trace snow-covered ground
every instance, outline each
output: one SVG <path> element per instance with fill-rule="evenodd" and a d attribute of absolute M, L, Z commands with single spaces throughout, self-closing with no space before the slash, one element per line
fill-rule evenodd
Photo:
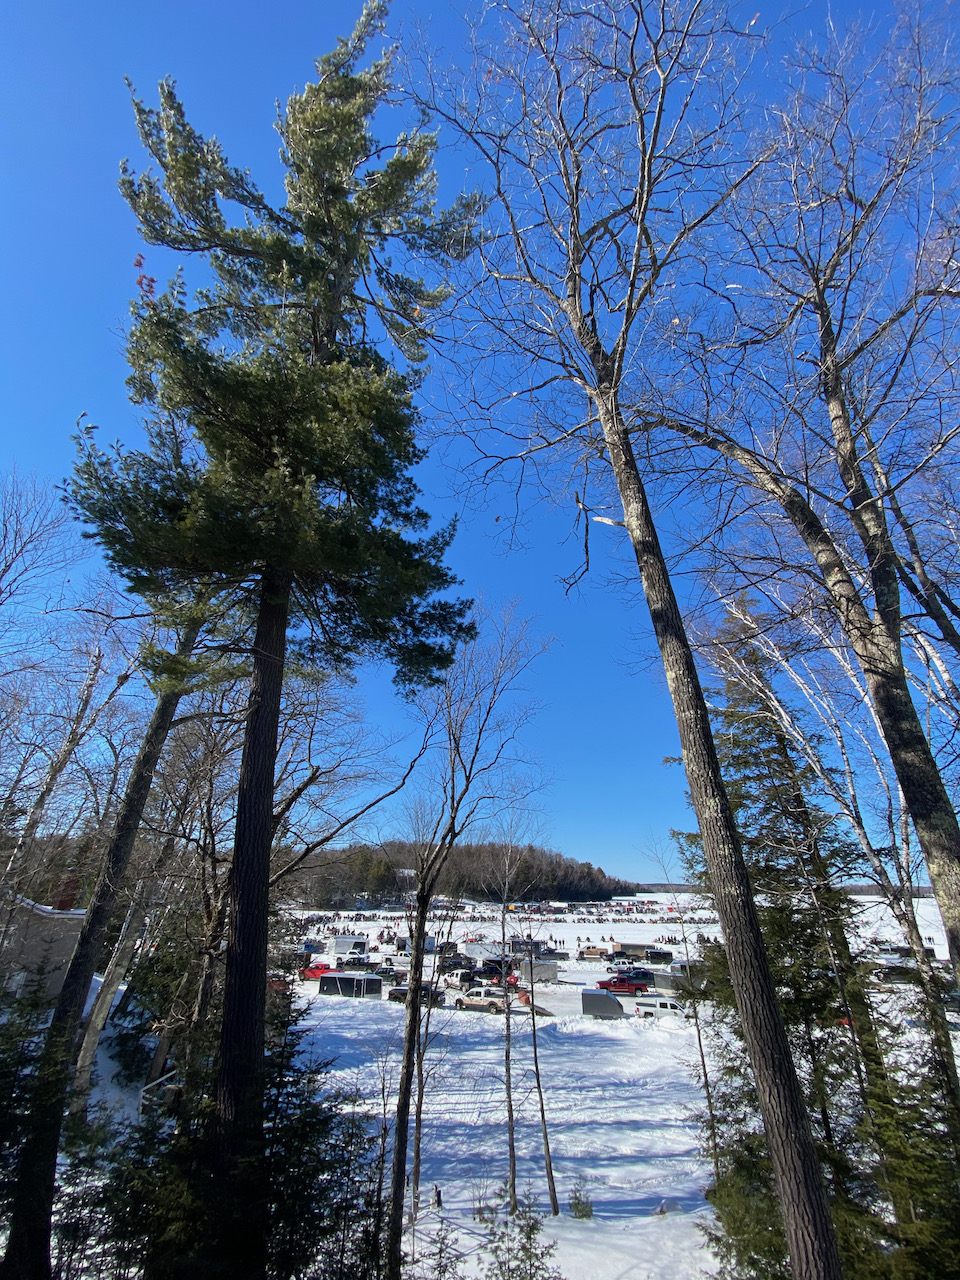
<path fill-rule="evenodd" d="M 581 1016 L 580 989 L 607 975 L 603 963 L 571 960 L 561 966 L 562 985 L 537 988 L 537 1002 L 554 1016 L 538 1019 L 538 1039 L 552 1154 L 563 1216 L 546 1220 L 545 1235 L 558 1241 L 556 1261 L 568 1280 L 683 1280 L 715 1270 L 699 1226 L 710 1212 L 702 1194 L 709 1175 L 698 1146 L 697 1110 L 701 1100 L 694 1076 L 697 1045 L 692 1025 L 681 1020 L 600 1022 Z M 478 1204 L 494 1200 L 507 1168 L 503 1054 L 504 1018 L 444 1008 L 432 1012 L 431 1033 L 435 1035 L 423 1141 L 422 1204 L 428 1207 L 433 1184 L 441 1189 L 444 1214 L 473 1258 L 484 1237 L 483 1223 L 474 1218 Z M 404 1010 L 398 1004 L 317 995 L 318 983 L 305 982 L 301 994 L 313 998 L 308 1020 L 312 1048 L 319 1057 L 334 1058 L 333 1082 L 375 1098 L 394 1084 Z M 696 933 L 719 935 L 718 923 L 689 900 L 657 895 L 658 905 L 642 917 L 605 912 L 563 917 L 515 918 L 510 931 L 563 941 L 574 958 L 579 940 L 658 943 L 669 937 L 677 959 L 696 954 Z M 520 1180 L 547 1203 L 538 1104 L 532 1081 L 530 1019 L 514 1017 L 514 1083 Z M 862 936 L 900 942 L 896 927 L 879 902 L 860 899 Z M 934 940 L 938 957 L 946 958 L 945 939 L 934 902 L 918 902 L 922 934 Z M 491 917 L 457 925 L 453 936 L 499 938 L 499 924 Z M 571 1191 L 580 1178 L 593 1204 L 593 1219 L 574 1219 L 568 1208 Z M 350 918 L 338 926 L 344 932 L 365 933 L 374 941 L 385 920 L 358 922 Z M 426 1207 L 418 1228 L 428 1233 L 436 1215 Z M 633 1009 L 632 999 L 620 997 L 626 1011 Z"/>
<path fill-rule="evenodd" d="M 564 1216 L 546 1227 L 560 1242 L 557 1260 L 568 1280 L 695 1276 L 707 1261 L 696 1224 L 705 1207 L 702 1191 L 705 1179 L 692 1112 L 700 1101 L 692 1076 L 695 1041 L 687 1025 L 673 1018 L 654 1025 L 633 1018 L 610 1024 L 581 1017 L 579 986 L 542 988 L 537 1002 L 557 1016 L 538 1019 L 538 1043 L 555 1176 Z M 478 1203 L 493 1202 L 507 1170 L 502 1017 L 442 1008 L 431 1014 L 433 1073 L 427 1095 L 423 1149 L 422 1200 L 428 1202 L 433 1184 L 441 1188 L 444 1214 L 460 1233 L 463 1245 L 473 1250 L 483 1237 L 483 1226 L 473 1218 Z M 313 1049 L 322 1056 L 336 1058 L 332 1082 L 377 1096 L 384 1069 L 392 1084 L 405 1010 L 398 1004 L 324 997 L 315 1000 L 310 1015 Z M 530 1018 L 514 1017 L 513 1067 L 520 1180 L 546 1200 L 538 1103 L 532 1079 Z M 577 1178 L 583 1178 L 595 1212 L 592 1220 L 572 1219 L 566 1207 Z M 666 1200 L 670 1214 L 656 1214 Z"/>

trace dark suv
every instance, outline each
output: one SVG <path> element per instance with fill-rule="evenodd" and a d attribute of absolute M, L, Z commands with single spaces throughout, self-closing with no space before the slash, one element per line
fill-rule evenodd
<path fill-rule="evenodd" d="M 426 1004 L 432 1004 L 436 1006 L 443 1006 L 445 1002 L 445 996 L 443 991 L 439 990 L 429 983 L 421 983 L 421 1003 Z M 400 1003 L 405 1003 L 407 998 L 408 986 L 404 984 L 390 988 L 387 1000 Z"/>

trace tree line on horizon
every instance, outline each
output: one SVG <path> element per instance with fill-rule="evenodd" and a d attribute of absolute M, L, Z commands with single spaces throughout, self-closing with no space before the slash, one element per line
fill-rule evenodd
<path fill-rule="evenodd" d="M 296 885 L 297 900 L 310 907 L 351 907 L 359 898 L 372 906 L 402 902 L 413 881 L 397 871 L 414 874 L 418 848 L 411 842 L 387 840 L 372 844 L 350 844 L 315 873 L 303 872 Z M 556 901 L 607 901 L 615 896 L 636 893 L 637 883 L 606 875 L 602 868 L 528 842 L 516 849 L 516 863 L 508 889 L 510 899 L 523 902 Z M 497 903 L 501 901 L 502 887 L 498 882 L 498 871 L 502 864 L 505 846 L 495 841 L 462 841 L 451 850 L 438 884 L 438 892 L 445 896 Z"/>

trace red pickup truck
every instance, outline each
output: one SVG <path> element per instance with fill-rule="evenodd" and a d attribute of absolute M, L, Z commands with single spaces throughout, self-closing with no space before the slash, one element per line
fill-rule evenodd
<path fill-rule="evenodd" d="M 315 962 L 304 968 L 299 971 L 299 977 L 303 980 L 319 980 L 322 974 L 336 971 L 342 968 L 342 963 L 338 963 L 335 967 L 326 962 Z"/>
<path fill-rule="evenodd" d="M 646 993 L 648 989 L 654 986 L 655 975 L 650 969 L 636 969 L 628 972 L 621 972 L 608 979 L 597 982 L 597 988 L 615 993 L 634 995 L 638 992 Z"/>

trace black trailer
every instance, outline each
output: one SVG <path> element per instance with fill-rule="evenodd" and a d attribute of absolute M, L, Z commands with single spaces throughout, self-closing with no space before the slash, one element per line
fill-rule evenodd
<path fill-rule="evenodd" d="M 382 1000 L 382 978 L 363 974 L 336 972 L 320 975 L 320 995 L 337 995 L 354 998 Z"/>

